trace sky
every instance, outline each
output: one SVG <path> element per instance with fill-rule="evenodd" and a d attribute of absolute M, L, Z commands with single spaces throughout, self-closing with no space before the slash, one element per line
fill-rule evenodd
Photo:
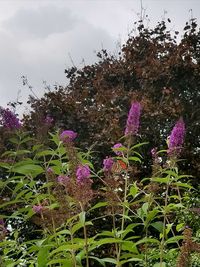
<path fill-rule="evenodd" d="M 105 48 L 111 53 L 115 53 L 119 44 L 123 44 L 134 26 L 134 22 L 138 20 L 141 12 L 141 4 L 142 2 L 143 12 L 148 15 L 149 21 L 145 21 L 149 26 L 154 25 L 163 18 L 167 19 L 169 17 L 172 21 L 170 25 L 172 31 L 177 30 L 181 31 L 184 26 L 186 21 L 192 17 L 197 18 L 197 22 L 200 23 L 200 0 L 61 0 L 4 0 L 0 0 L 0 97 L 0 106 L 6 107 L 7 102 L 19 100 L 24 103 L 17 111 L 18 113 L 27 112 L 28 108 L 26 102 L 30 93 L 28 86 L 23 86 L 22 80 L 21 76 L 26 76 L 36 95 L 40 97 L 44 94 L 46 85 L 52 88 L 55 84 L 64 86 L 68 83 L 65 75 L 64 70 L 74 64 L 79 67 L 93 63 L 97 60 L 95 52 Z"/>

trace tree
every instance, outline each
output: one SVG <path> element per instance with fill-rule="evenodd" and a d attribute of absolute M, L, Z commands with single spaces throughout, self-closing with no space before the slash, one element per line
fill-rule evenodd
<path fill-rule="evenodd" d="M 143 107 L 143 117 L 138 140 L 152 140 L 147 147 L 148 151 L 155 146 L 167 147 L 157 136 L 161 136 L 165 141 L 169 134 L 169 130 L 179 117 L 183 116 L 187 126 L 187 134 L 183 156 L 186 160 L 181 165 L 182 170 L 188 169 L 197 178 L 200 171 L 198 164 L 200 156 L 199 152 L 200 130 L 199 132 L 200 116 L 200 32 L 197 28 L 197 20 L 193 19 L 186 23 L 183 36 L 177 42 L 178 31 L 173 32 L 167 29 L 166 21 L 162 21 L 153 29 L 146 28 L 141 20 L 137 25 L 137 34 L 130 36 L 117 56 L 109 55 L 105 49 L 97 54 L 98 60 L 95 64 L 86 66 L 81 69 L 74 67 L 65 70 L 66 76 L 69 80 L 69 85 L 65 87 L 56 86 L 54 91 L 46 93 L 41 99 L 31 98 L 30 103 L 32 110 L 29 116 L 24 116 L 25 127 L 37 134 L 43 129 L 42 120 L 47 115 L 53 116 L 56 126 L 66 129 L 73 129 L 79 133 L 78 145 L 84 148 L 94 144 L 100 153 L 97 162 L 101 162 L 103 158 L 111 153 L 110 147 L 123 135 L 126 115 L 132 101 L 136 100 L 141 102 Z M 143 171 L 148 174 L 150 167 L 145 160 Z M 147 152 L 148 158 L 151 153 Z M 40 127 L 37 121 L 41 122 Z"/>

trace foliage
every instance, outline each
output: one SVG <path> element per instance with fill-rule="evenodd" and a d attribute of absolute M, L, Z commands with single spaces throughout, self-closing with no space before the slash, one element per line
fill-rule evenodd
<path fill-rule="evenodd" d="M 95 165 L 100 163 L 105 156 L 111 154 L 110 147 L 122 136 L 125 126 L 126 115 L 131 102 L 137 100 L 141 102 L 143 107 L 141 131 L 141 136 L 137 136 L 138 142 L 149 139 L 149 145 L 143 148 L 146 152 L 141 172 L 136 175 L 140 178 L 150 174 L 151 170 L 150 154 L 146 151 L 151 147 L 156 146 L 160 147 L 164 146 L 167 135 L 173 124 L 180 116 L 184 116 L 187 127 L 187 133 L 184 152 L 182 156 L 187 160 L 179 163 L 180 171 L 187 171 L 194 176 L 193 183 L 198 185 L 199 169 L 199 146 L 200 134 L 199 129 L 200 89 L 200 33 L 194 18 L 185 25 L 183 36 L 179 36 L 177 31 L 170 30 L 170 20 L 161 22 L 153 29 L 146 27 L 142 21 L 135 25 L 135 29 L 121 48 L 118 55 L 109 55 L 105 49 L 97 53 L 98 61 L 92 65 L 87 65 L 82 68 L 73 67 L 65 70 L 69 83 L 66 87 L 55 86 L 55 90 L 47 92 L 43 97 L 39 99 L 32 97 L 30 101 L 32 112 L 24 117 L 25 124 L 28 130 L 32 131 L 44 141 L 46 135 L 43 121 L 46 115 L 51 115 L 54 119 L 54 123 L 56 127 L 72 129 L 79 133 L 78 144 L 82 149 L 89 148 L 92 144 L 97 152 Z"/>
<path fill-rule="evenodd" d="M 199 173 L 199 100 L 200 34 L 197 30 L 197 23 L 192 19 L 184 29 L 184 35 L 180 42 L 176 42 L 177 31 L 173 35 L 167 29 L 164 20 L 153 29 L 145 28 L 141 20 L 137 26 L 137 34 L 130 36 L 117 56 L 108 55 L 105 49 L 98 53 L 99 61 L 95 64 L 79 69 L 74 67 L 65 71 L 70 83 L 66 88 L 58 87 L 44 95 L 41 99 L 31 98 L 30 102 L 32 109 L 31 113 L 23 117 L 23 125 L 10 123 L 17 120 L 14 113 L 7 111 L 10 127 L 1 127 L 0 132 L 1 137 L 0 182 L 0 206 L 1 210 L 0 223 L 0 236 L 1 266 L 11 267 L 18 266 L 61 266 L 65 267 L 98 266 L 135 267 L 198 266 L 200 249 L 199 224 L 198 188 L 194 190 Z M 131 107 L 127 120 L 127 111 L 131 103 Z M 186 160 L 178 159 L 180 153 Z M 172 125 L 178 119 L 171 133 Z M 185 141 L 185 122 L 187 132 Z M 142 119 L 140 123 L 141 107 Z"/>
<path fill-rule="evenodd" d="M 114 149 L 113 162 L 111 168 L 101 169 L 96 173 L 91 161 L 92 157 L 91 151 L 83 152 L 75 147 L 73 140 L 66 138 L 62 141 L 63 134 L 50 134 L 49 146 L 40 144 L 27 133 L 18 131 L 9 141 L 16 147 L 3 153 L 0 165 L 5 171 L 1 181 L 1 192 L 4 197 L 1 201 L 2 218 L 6 224 L 1 223 L 1 238 L 2 266 L 74 266 L 78 267 L 83 266 L 150 266 L 174 266 L 179 263 L 192 261 L 190 256 L 192 252 L 199 252 L 200 246 L 196 240 L 192 239 L 191 228 L 187 228 L 184 222 L 179 218 L 178 213 L 188 211 L 186 191 L 193 192 L 192 186 L 188 183 L 189 176 L 180 174 L 177 165 L 177 158 L 169 153 L 165 158 L 166 151 L 155 152 L 153 175 L 139 182 L 132 176 L 134 167 L 142 162 L 142 156 L 138 150 L 147 143 L 132 144 L 133 136 L 126 136 L 122 146 Z M 24 235 L 24 223 L 31 226 L 31 236 Z M 166 160 L 162 167 L 156 159 L 158 155 Z M 87 171 L 81 173 L 82 177 L 80 181 L 80 166 L 87 166 Z M 100 186 L 96 190 L 94 180 L 99 180 Z M 98 225 L 105 222 L 105 230 Z M 97 217 L 96 210 L 100 210 L 101 216 Z M 186 249 L 188 253 L 186 259 L 184 257 Z M 188 238 L 187 230 L 190 234 Z"/>

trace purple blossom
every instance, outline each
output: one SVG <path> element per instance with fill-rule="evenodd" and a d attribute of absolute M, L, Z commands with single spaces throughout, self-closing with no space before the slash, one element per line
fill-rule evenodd
<path fill-rule="evenodd" d="M 160 164 L 162 162 L 162 158 L 158 156 L 157 148 L 156 147 L 151 149 L 151 153 L 153 160 L 154 163 L 156 164 Z"/>
<path fill-rule="evenodd" d="M 36 213 L 41 213 L 43 211 L 44 207 L 41 205 L 34 205 L 32 208 L 32 210 Z"/>
<path fill-rule="evenodd" d="M 0 219 L 0 232 L 2 232 L 4 236 L 5 234 L 6 236 L 7 230 L 5 226 L 4 220 L 2 219 Z"/>
<path fill-rule="evenodd" d="M 76 173 L 77 181 L 79 183 L 84 183 L 86 179 L 87 180 L 89 178 L 90 174 L 90 169 L 88 165 L 82 165 L 78 166 Z"/>
<path fill-rule="evenodd" d="M 62 140 L 64 142 L 71 142 L 77 137 L 77 133 L 71 130 L 67 130 L 63 131 L 60 135 L 60 140 Z"/>
<path fill-rule="evenodd" d="M 140 120 L 141 110 L 141 104 L 138 102 L 134 102 L 133 104 L 132 102 L 131 108 L 130 108 L 126 124 L 125 135 L 125 136 L 132 135 L 136 135 L 138 132 Z"/>
<path fill-rule="evenodd" d="M 103 160 L 103 167 L 104 165 L 103 170 L 107 172 L 111 171 L 112 167 L 114 163 L 114 160 L 110 157 L 109 157 Z"/>
<path fill-rule="evenodd" d="M 174 153 L 179 154 L 181 151 L 182 146 L 184 142 L 185 132 L 185 124 L 182 118 L 178 120 L 173 128 L 171 133 L 169 137 L 168 152 L 168 154 L 172 154 Z"/>
<path fill-rule="evenodd" d="M 5 108 L 0 107 L 0 114 L 1 118 L 0 119 L 0 123 L 1 123 L 3 127 L 10 129 L 19 129 L 21 126 L 21 124 L 19 120 L 16 115 L 17 114 L 15 114 L 10 110 L 8 108 L 4 109 Z"/>
<path fill-rule="evenodd" d="M 151 154 L 154 159 L 157 155 L 157 148 L 152 148 L 151 150 Z"/>
<path fill-rule="evenodd" d="M 57 177 L 57 179 L 58 183 L 62 184 L 66 184 L 69 180 L 69 177 L 65 175 L 61 175 Z"/>
<path fill-rule="evenodd" d="M 54 172 L 52 168 L 50 167 L 48 167 L 47 172 L 49 175 L 53 174 Z"/>
<path fill-rule="evenodd" d="M 45 118 L 44 122 L 46 123 L 44 124 L 50 125 L 48 126 L 52 125 L 53 121 L 54 123 L 54 120 L 51 116 L 47 115 Z"/>
<path fill-rule="evenodd" d="M 116 143 L 118 144 L 115 144 L 112 148 L 117 156 L 122 156 L 123 155 L 122 151 L 119 151 L 116 149 L 121 148 L 124 146 L 120 143 Z"/>

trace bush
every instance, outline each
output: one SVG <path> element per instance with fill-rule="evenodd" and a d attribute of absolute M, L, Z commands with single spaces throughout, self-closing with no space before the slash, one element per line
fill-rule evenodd
<path fill-rule="evenodd" d="M 90 150 L 83 152 L 75 146 L 77 134 L 71 130 L 59 131 L 49 135 L 48 146 L 31 137 L 20 129 L 9 139 L 13 148 L 3 153 L 0 165 L 2 170 L 1 191 L 3 196 L 0 207 L 2 211 L 1 228 L 1 240 L 2 266 L 88 266 L 153 266 L 187 266 L 192 261 L 197 262 L 196 253 L 190 259 L 191 254 L 200 252 L 200 246 L 197 239 L 192 238 L 192 228 L 186 225 L 179 215 L 188 211 L 188 191 L 192 194 L 194 190 L 189 182 L 190 176 L 180 173 L 178 167 L 179 157 L 182 151 L 185 134 L 185 125 L 183 119 L 178 120 L 169 136 L 167 149 L 158 151 L 155 147 L 151 150 L 153 166 L 151 175 L 138 181 L 133 174 L 137 172 L 143 158 L 140 151 L 148 143 L 135 143 L 139 128 L 141 107 L 140 102 L 132 103 L 126 124 L 126 130 L 121 142 L 112 147 L 112 155 L 104 159 L 102 168 L 97 171 L 91 161 L 95 160 L 94 151 Z M 99 186 L 95 187 L 98 180 Z"/>

